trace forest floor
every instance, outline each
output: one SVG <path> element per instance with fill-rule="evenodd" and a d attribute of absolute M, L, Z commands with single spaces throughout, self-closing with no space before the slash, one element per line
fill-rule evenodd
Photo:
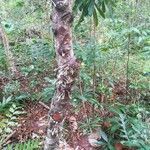
<path fill-rule="evenodd" d="M 84 134 L 79 125 L 90 118 L 94 118 L 96 116 L 100 118 L 110 118 L 114 116 L 114 114 L 110 112 L 106 109 L 101 110 L 94 108 L 94 106 L 88 102 L 83 102 L 82 104 L 77 107 L 79 108 L 74 108 L 70 106 L 70 108 L 65 108 L 70 111 L 67 117 L 66 115 L 65 134 L 65 138 L 66 138 L 69 145 L 75 150 L 97 150 L 101 149 L 101 148 L 91 144 L 90 141 L 96 140 L 98 141 L 100 140 L 96 130 L 100 127 L 104 129 L 106 129 L 110 127 L 112 125 L 108 122 L 102 122 L 98 124 L 96 124 L 97 129 L 90 134 Z M 44 138 L 46 134 L 46 130 L 48 123 L 48 114 L 50 103 L 45 103 L 41 101 L 36 101 L 28 100 L 24 102 L 23 103 L 23 108 L 25 112 L 25 114 L 19 116 L 18 121 L 18 126 L 14 128 L 13 129 L 14 132 L 12 134 L 8 135 L 5 145 L 12 143 L 24 142 L 30 139 L 40 139 L 42 146 L 44 143 Z M 23 91 L 27 91 L 28 89 L 28 80 L 27 80 L 23 77 L 17 79 L 21 84 L 21 90 Z M 116 143 L 114 146 L 116 150 L 134 150 L 123 146 L 121 143 Z M 5 78 L 1 78 L 0 83 L 0 89 L 3 89 L 4 85 L 9 82 L 9 79 Z M 36 86 L 38 87 L 33 90 L 37 91 L 42 87 Z M 116 93 L 119 87 L 119 89 L 120 89 L 119 85 L 118 88 L 116 86 Z M 71 150 L 71 147 L 70 149 L 67 150 Z"/>

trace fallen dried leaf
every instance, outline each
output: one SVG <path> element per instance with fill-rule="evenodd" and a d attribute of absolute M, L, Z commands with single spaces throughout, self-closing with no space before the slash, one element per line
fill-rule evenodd
<path fill-rule="evenodd" d="M 105 128 L 107 128 L 111 127 L 111 123 L 109 122 L 105 122 L 107 121 L 103 122 L 102 126 Z"/>
<path fill-rule="evenodd" d="M 115 143 L 115 150 L 123 150 L 123 145 L 120 143 Z"/>
<path fill-rule="evenodd" d="M 78 126 L 76 118 L 73 116 L 72 115 L 69 119 L 69 121 L 71 125 L 71 126 L 73 133 L 74 131 L 75 133 L 78 128 Z"/>

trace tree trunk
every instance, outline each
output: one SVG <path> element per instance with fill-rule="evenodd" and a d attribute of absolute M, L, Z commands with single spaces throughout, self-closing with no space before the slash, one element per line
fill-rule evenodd
<path fill-rule="evenodd" d="M 0 40 L 1 38 L 4 46 L 5 52 L 5 53 L 7 60 L 8 65 L 8 69 L 11 74 L 11 75 L 15 76 L 17 73 L 17 68 L 16 67 L 14 58 L 12 53 L 10 49 L 9 42 L 6 34 L 2 27 L 0 25 Z"/>
<path fill-rule="evenodd" d="M 71 91 L 73 84 L 78 73 L 79 68 L 80 64 L 76 59 L 74 55 L 72 43 L 72 36 L 71 25 L 73 20 L 72 9 L 73 0 L 53 0 L 53 13 L 51 17 L 52 21 L 52 28 L 54 35 L 55 48 L 56 52 L 58 66 L 57 70 L 57 74 L 56 91 L 51 103 L 51 106 L 49 114 L 49 120 L 48 125 L 47 134 L 44 147 L 44 150 L 60 150 L 59 146 L 61 141 L 63 141 L 63 135 L 62 131 L 63 127 L 63 124 L 66 118 L 66 116 L 69 110 L 66 109 L 69 104 L 70 106 L 70 101 Z"/>

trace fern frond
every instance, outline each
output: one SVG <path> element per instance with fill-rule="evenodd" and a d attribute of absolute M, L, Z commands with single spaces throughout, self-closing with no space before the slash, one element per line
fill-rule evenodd
<path fill-rule="evenodd" d="M 0 141 L 0 145 L 3 144 L 1 145 L 6 144 L 2 142 L 4 142 L 6 137 L 7 137 L 7 135 L 13 132 L 13 127 L 18 125 L 17 118 L 18 120 L 18 116 L 24 113 L 26 113 L 20 109 L 22 108 L 16 105 L 17 104 L 12 104 L 8 111 L 5 115 L 5 117 L 1 120 L 0 125 L 0 133 L 1 139 L 2 139 L 4 140 Z M 10 149 L 12 150 L 11 147 Z"/>
<path fill-rule="evenodd" d="M 9 104 L 12 99 L 12 96 L 10 96 L 7 98 L 3 97 L 2 101 L 0 103 L 0 110 L 1 110 Z"/>
<path fill-rule="evenodd" d="M 15 145 L 13 144 L 9 144 L 6 148 L 6 150 L 36 150 L 40 149 L 39 146 L 39 140 L 37 139 L 33 140 L 29 140 L 23 143 L 19 143 Z"/>

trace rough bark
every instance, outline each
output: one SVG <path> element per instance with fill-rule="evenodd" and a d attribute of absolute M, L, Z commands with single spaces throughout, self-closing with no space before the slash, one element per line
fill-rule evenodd
<path fill-rule="evenodd" d="M 3 28 L 0 26 L 0 40 L 1 38 L 4 46 L 5 52 L 5 53 L 7 60 L 8 65 L 8 69 L 11 74 L 12 76 L 13 74 L 13 76 L 17 74 L 17 68 L 16 67 L 14 58 L 12 53 L 10 49 L 9 42 L 6 34 Z"/>
<path fill-rule="evenodd" d="M 59 146 L 60 144 L 63 140 L 63 124 L 66 118 L 68 111 L 66 108 L 70 103 L 69 101 L 71 97 L 71 90 L 76 77 L 78 73 L 79 65 L 80 64 L 76 59 L 74 55 L 72 43 L 72 35 L 71 26 L 73 19 L 72 10 L 72 6 L 73 0 L 53 0 L 53 13 L 51 17 L 52 21 L 52 25 L 54 36 L 55 47 L 57 59 L 58 66 L 57 70 L 57 74 L 56 91 L 54 96 L 52 100 L 49 115 L 49 120 L 48 125 L 47 134 L 44 147 L 44 150 L 60 150 Z"/>

